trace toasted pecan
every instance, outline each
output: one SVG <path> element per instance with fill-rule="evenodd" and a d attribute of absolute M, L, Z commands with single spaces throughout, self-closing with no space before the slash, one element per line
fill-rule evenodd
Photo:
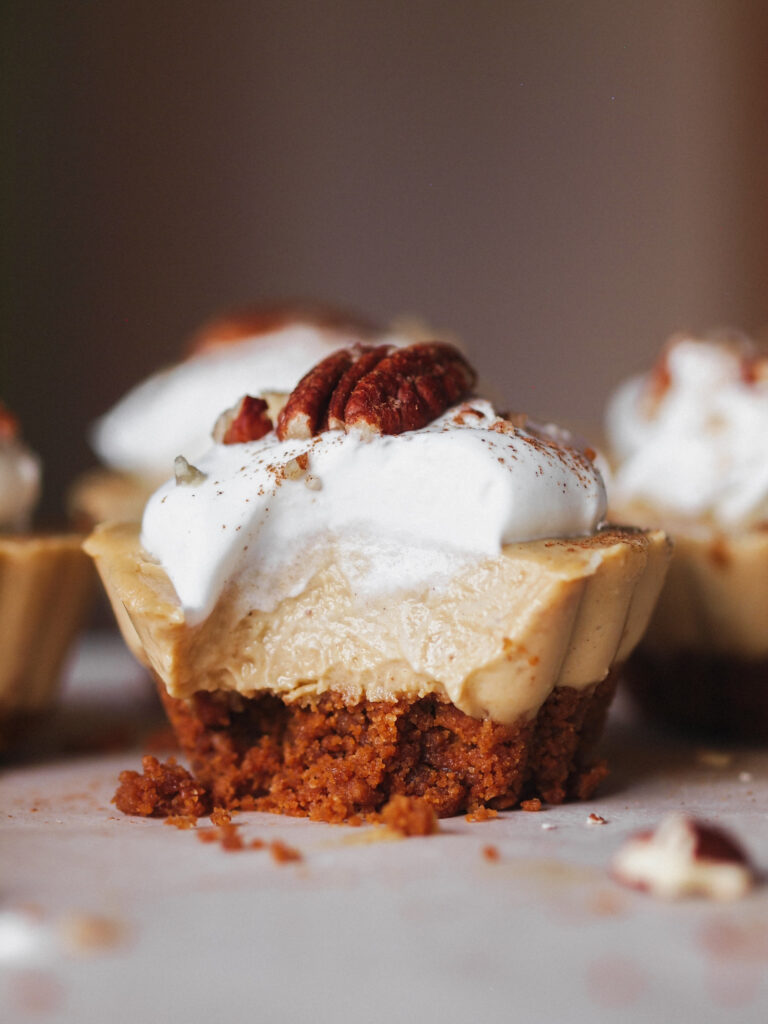
<path fill-rule="evenodd" d="M 398 349 L 385 345 L 373 347 L 358 345 L 338 351 L 316 365 L 297 385 L 277 419 L 278 438 L 309 438 L 326 429 L 355 429 L 368 434 L 398 434 L 425 426 L 469 393 L 476 380 L 475 372 L 456 348 L 442 342 L 429 342 Z"/>
<path fill-rule="evenodd" d="M 245 395 L 235 406 L 221 414 L 214 427 L 213 437 L 216 442 L 223 444 L 238 444 L 260 439 L 272 430 L 273 425 L 268 413 L 268 403 L 263 399 Z"/>

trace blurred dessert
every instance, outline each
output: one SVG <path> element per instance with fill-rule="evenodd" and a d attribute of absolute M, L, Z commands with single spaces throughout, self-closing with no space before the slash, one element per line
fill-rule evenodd
<path fill-rule="evenodd" d="M 672 534 L 676 548 L 665 587 L 644 639 L 627 668 L 627 677 L 638 700 L 655 718 L 682 728 L 722 736 L 768 738 L 768 415 L 768 357 L 742 336 L 720 334 L 701 339 L 673 336 L 650 373 L 625 382 L 610 402 L 607 415 L 607 433 L 615 468 L 610 498 L 611 516 L 648 526 L 660 526 Z"/>
<path fill-rule="evenodd" d="M 24 721 L 46 710 L 52 701 L 63 660 L 70 644 L 84 617 L 93 580 L 93 571 L 88 559 L 81 549 L 82 537 L 74 534 L 55 535 L 28 532 L 40 489 L 40 461 L 22 441 L 17 421 L 0 402 L 0 651 L 0 748 L 8 744 Z"/>
<path fill-rule="evenodd" d="M 181 745 L 216 805 L 271 810 L 336 822 L 376 811 L 395 795 L 423 798 L 441 817 L 484 806 L 506 808 L 533 796 L 552 802 L 589 794 L 606 770 L 592 758 L 620 666 L 646 626 L 666 569 L 669 546 L 662 532 L 601 528 L 606 506 L 602 479 L 589 458 L 564 432 L 498 414 L 488 401 L 471 396 L 476 374 L 456 348 L 436 342 L 397 349 L 384 345 L 344 348 L 321 361 L 296 386 L 272 428 L 265 402 L 246 397 L 218 422 L 217 443 L 197 460 L 176 459 L 175 475 L 148 502 L 141 526 L 104 524 L 87 540 L 129 645 L 153 673 Z"/>
<path fill-rule="evenodd" d="M 247 392 L 255 396 L 270 392 L 272 402 L 291 391 L 302 375 L 315 363 L 339 347 L 384 336 L 385 332 L 365 319 L 323 304 L 295 302 L 258 305 L 228 312 L 206 323 L 194 334 L 184 361 L 158 372 L 129 391 L 92 429 L 92 445 L 103 467 L 82 475 L 72 490 L 69 503 L 73 521 L 84 528 L 105 520 L 139 521 L 147 498 L 165 478 L 175 456 L 183 452 L 191 460 L 204 453 L 210 442 L 210 429 L 217 415 Z"/>

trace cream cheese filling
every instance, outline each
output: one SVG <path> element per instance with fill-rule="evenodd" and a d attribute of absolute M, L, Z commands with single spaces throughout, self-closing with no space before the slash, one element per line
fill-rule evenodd
<path fill-rule="evenodd" d="M 247 697 L 269 691 L 288 701 L 308 699 L 331 690 L 349 699 L 391 700 L 437 693 L 471 716 L 507 723 L 535 713 L 557 685 L 585 689 L 605 678 L 612 666 L 626 658 L 643 633 L 661 585 L 670 551 L 664 534 L 607 530 L 587 538 L 505 544 L 500 556 L 469 565 L 438 591 L 423 586 L 392 596 L 382 595 L 361 602 L 339 569 L 332 549 L 302 591 L 266 611 L 245 608 L 235 582 L 224 591 L 209 617 L 190 627 L 167 573 L 144 553 L 134 526 L 99 527 L 85 546 L 95 559 L 129 645 L 175 698 L 189 698 L 196 690 L 227 691 Z"/>

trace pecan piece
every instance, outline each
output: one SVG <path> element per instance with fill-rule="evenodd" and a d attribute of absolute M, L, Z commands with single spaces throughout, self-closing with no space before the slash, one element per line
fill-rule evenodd
<path fill-rule="evenodd" d="M 430 342 L 395 350 L 357 383 L 346 404 L 344 418 L 345 425 L 369 433 L 393 435 L 425 426 L 469 393 L 476 380 L 476 373 L 456 348 L 445 343 Z"/>
<path fill-rule="evenodd" d="M 234 406 L 220 415 L 214 426 L 213 438 L 218 444 L 237 444 L 260 439 L 272 430 L 272 423 L 268 413 L 268 403 L 263 399 L 246 395 Z"/>
<path fill-rule="evenodd" d="M 276 430 L 279 439 L 307 439 L 319 432 L 324 421 L 328 407 L 334 391 L 346 372 L 352 365 L 358 354 L 357 349 L 342 349 L 333 353 L 314 366 L 299 382 L 289 397 L 278 418 Z"/>
<path fill-rule="evenodd" d="M 671 814 L 652 832 L 642 832 L 627 841 L 614 856 L 612 872 L 617 881 L 631 888 L 635 888 L 663 898 L 672 899 L 693 895 L 725 900 L 743 897 L 754 882 L 754 872 L 747 856 L 737 841 L 722 829 L 702 821 L 679 814 Z"/>

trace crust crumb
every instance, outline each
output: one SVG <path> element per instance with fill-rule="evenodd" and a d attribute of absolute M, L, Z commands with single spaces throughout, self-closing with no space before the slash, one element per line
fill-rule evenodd
<path fill-rule="evenodd" d="M 211 813 L 210 818 L 213 825 L 222 826 L 231 823 L 231 813 L 226 809 L 220 806 L 216 806 Z"/>
<path fill-rule="evenodd" d="M 520 806 L 523 811 L 530 812 L 538 812 L 542 810 L 542 801 L 538 798 L 531 799 L 522 801 Z"/>
<path fill-rule="evenodd" d="M 492 820 L 498 817 L 498 811 L 492 808 L 489 808 L 485 806 L 480 806 L 466 815 L 466 821 L 473 823 Z"/>
<path fill-rule="evenodd" d="M 164 824 L 173 826 L 181 830 L 187 830 L 195 827 L 197 819 L 195 816 L 189 815 L 170 815 L 165 819 Z"/>
<path fill-rule="evenodd" d="M 424 836 L 433 834 L 438 831 L 437 816 L 433 807 L 426 801 L 420 798 L 396 794 L 383 807 L 381 813 L 381 819 L 385 825 L 403 836 Z"/>
<path fill-rule="evenodd" d="M 273 840 L 269 845 L 269 851 L 274 861 L 279 864 L 303 861 L 303 856 L 299 851 L 279 840 Z"/>
<path fill-rule="evenodd" d="M 165 762 L 159 762 L 153 755 L 145 755 L 142 759 L 143 774 L 128 770 L 120 773 L 118 787 L 112 800 L 124 814 L 157 817 L 189 817 L 195 819 L 208 813 L 209 797 L 207 790 L 185 769 L 172 757 Z"/>

